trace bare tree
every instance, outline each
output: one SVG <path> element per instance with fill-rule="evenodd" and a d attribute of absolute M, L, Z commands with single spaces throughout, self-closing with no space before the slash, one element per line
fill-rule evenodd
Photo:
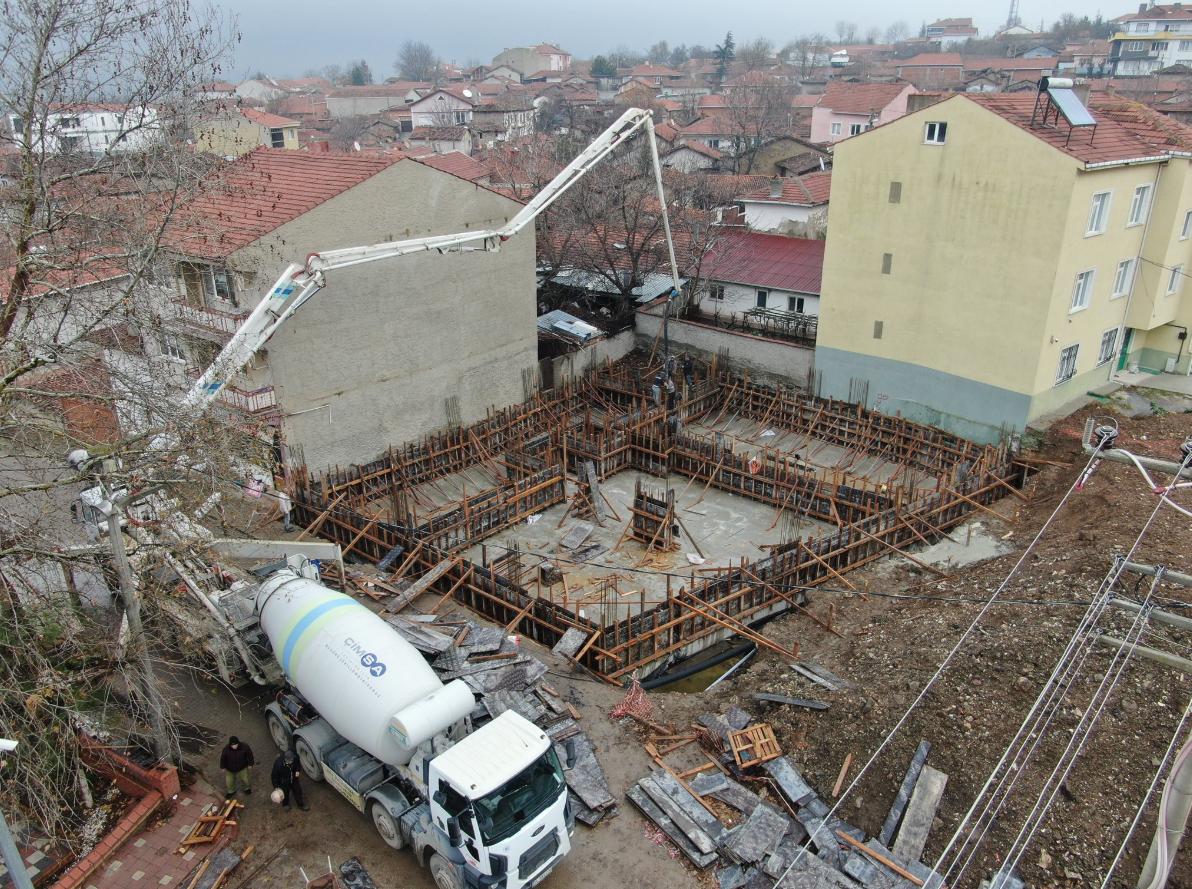
<path fill-rule="evenodd" d="M 402 44 L 394 64 L 394 68 L 399 77 L 408 81 L 428 81 L 433 79 L 440 64 L 440 60 L 437 54 L 430 45 L 422 41 L 406 40 Z"/>
<path fill-rule="evenodd" d="M 886 30 L 884 36 L 885 43 L 890 44 L 895 44 L 905 41 L 910 34 L 910 30 L 907 22 L 903 20 L 899 20 L 890 25 Z"/>
<path fill-rule="evenodd" d="M 743 64 L 746 70 L 753 71 L 763 67 L 773 54 L 774 46 L 772 42 L 764 37 L 759 37 L 742 45 L 736 53 L 736 60 Z"/>
<path fill-rule="evenodd" d="M 882 36 L 882 30 L 878 27 L 874 26 L 867 29 L 865 33 L 865 42 L 871 45 L 876 44 Z"/>
<path fill-rule="evenodd" d="M 348 152 L 355 150 L 358 142 L 368 131 L 373 122 L 373 118 L 363 115 L 353 115 L 337 118 L 331 127 L 329 134 L 331 143 L 341 150 Z"/>
<path fill-rule="evenodd" d="M 727 118 L 732 129 L 737 170 L 741 173 L 751 173 L 757 149 L 779 136 L 789 134 L 793 126 L 793 98 L 798 88 L 792 83 L 757 72 L 751 72 L 742 76 L 726 94 Z"/>
<path fill-rule="evenodd" d="M 231 25 L 211 6 L 186 0 L 43 0 L 0 4 L 0 116 L 16 124 L 0 141 L 18 171 L 0 197 L 4 264 L 0 318 L 0 443 L 5 471 L 0 491 L 0 630 L 7 643 L 0 664 L 0 725 L 23 744 L 1 793 L 33 814 L 49 834 L 67 839 L 70 818 L 86 806 L 77 751 L 77 733 L 84 724 L 114 726 L 122 734 L 149 726 L 169 732 L 170 718 L 145 668 L 151 662 L 144 635 L 134 630 L 122 655 L 107 637 L 112 615 L 98 599 L 86 608 L 77 579 L 89 573 L 102 591 L 109 571 L 104 548 L 79 543 L 67 518 L 70 501 L 94 478 L 65 464 L 66 451 L 85 446 L 109 455 L 108 479 L 132 490 L 153 478 L 171 478 L 180 454 L 218 454 L 227 429 L 218 423 L 198 424 L 175 407 L 178 393 L 189 386 L 181 357 L 189 345 L 172 312 L 175 281 L 165 268 L 163 248 L 181 205 L 209 180 L 211 159 L 189 148 L 199 86 L 216 74 L 232 40 Z M 218 457 L 209 463 L 212 472 L 225 470 L 227 462 Z M 184 504 L 195 492 L 178 489 Z"/>
<path fill-rule="evenodd" d="M 852 44 L 856 42 L 858 27 L 856 23 L 843 20 L 838 20 L 834 26 L 839 42 L 846 44 Z"/>
<path fill-rule="evenodd" d="M 658 65 L 665 65 L 669 63 L 671 52 L 666 40 L 662 40 L 653 45 L 647 52 L 647 60 L 652 63 Z"/>

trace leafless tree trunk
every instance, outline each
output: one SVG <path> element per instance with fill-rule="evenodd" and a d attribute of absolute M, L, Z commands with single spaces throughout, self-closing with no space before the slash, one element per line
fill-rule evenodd
<path fill-rule="evenodd" d="M 219 453 L 229 441 L 224 423 L 197 423 L 170 407 L 189 382 L 182 371 L 187 338 L 174 313 L 175 281 L 162 250 L 180 207 L 209 181 L 214 161 L 189 147 L 199 85 L 214 78 L 233 37 L 231 25 L 213 6 L 187 0 L 14 0 L 0 5 L 0 113 L 18 123 L 0 142 L 14 160 L 14 180 L 0 195 L 4 268 L 0 314 L 0 450 L 0 636 L 7 640 L 0 662 L 0 724 L 23 741 L 15 779 L 4 786 L 53 835 L 65 837 L 80 788 L 75 739 L 80 728 L 111 726 L 122 712 L 133 731 L 157 705 L 141 688 L 136 665 L 112 646 L 111 609 L 79 595 L 79 577 L 92 576 L 96 590 L 115 586 L 107 571 L 106 545 L 79 538 L 69 519 L 71 502 L 94 478 L 66 466 L 65 453 L 80 446 L 110 454 L 112 482 L 134 490 L 154 475 L 172 477 L 180 454 Z M 207 494 L 178 489 L 183 508 Z M 212 473 L 228 464 L 213 458 Z"/>
<path fill-rule="evenodd" d="M 410 40 L 406 40 L 401 45 L 394 67 L 395 71 L 403 80 L 412 81 L 429 81 L 434 79 L 440 60 L 433 48 L 425 42 Z"/>

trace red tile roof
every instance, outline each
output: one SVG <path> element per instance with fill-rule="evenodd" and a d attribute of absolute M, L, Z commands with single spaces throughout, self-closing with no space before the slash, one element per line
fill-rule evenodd
<path fill-rule="evenodd" d="M 653 129 L 658 138 L 668 142 L 673 142 L 679 134 L 679 130 L 667 124 L 656 124 Z"/>
<path fill-rule="evenodd" d="M 491 175 L 489 169 L 485 166 L 467 155 L 457 151 L 453 151 L 442 155 L 432 155 L 420 158 L 418 162 L 469 181 L 474 181 Z"/>
<path fill-rule="evenodd" d="M 678 72 L 671 68 L 663 66 L 658 66 L 647 63 L 643 63 L 638 65 L 632 69 L 632 76 L 639 76 L 650 77 L 659 76 L 664 77 L 677 78 L 683 76 Z"/>
<path fill-rule="evenodd" d="M 911 85 L 903 82 L 887 83 L 847 83 L 834 81 L 828 85 L 827 90 L 819 99 L 818 106 L 839 113 L 868 114 L 872 111 L 880 111 L 890 104 L 909 87 L 914 91 Z"/>
<path fill-rule="evenodd" d="M 713 116 L 698 120 L 680 131 L 682 135 L 719 135 L 730 134 L 732 130 L 731 124 L 723 116 Z"/>
<path fill-rule="evenodd" d="M 979 105 L 1068 155 L 1086 164 L 1110 162 L 1157 156 L 1165 150 L 1159 139 L 1166 139 L 1166 131 L 1140 113 L 1133 116 L 1123 114 L 1119 120 L 1104 112 L 1095 110 L 1091 112 L 1098 125 L 1094 127 L 1076 128 L 1071 131 L 1062 123 L 1058 126 L 1030 126 L 1036 98 L 1035 92 L 1014 93 L 983 93 L 962 94 L 943 101 L 954 101 L 962 97 Z M 1166 126 L 1174 125 L 1175 121 L 1167 121 Z"/>
<path fill-rule="evenodd" d="M 800 94 L 792 97 L 792 107 L 809 108 L 813 107 L 819 102 L 822 97 L 821 95 L 805 94 Z"/>
<path fill-rule="evenodd" d="M 410 140 L 438 140 L 458 141 L 463 139 L 467 132 L 467 126 L 430 126 L 428 127 L 417 127 L 410 134 Z"/>
<path fill-rule="evenodd" d="M 427 82 L 399 82 L 364 86 L 349 86 L 333 89 L 327 95 L 334 98 L 351 98 L 362 97 L 366 98 L 379 97 L 400 97 L 419 89 L 431 89 L 433 85 Z"/>
<path fill-rule="evenodd" d="M 825 242 L 745 231 L 729 231 L 718 238 L 709 251 L 700 273 L 707 278 L 759 287 L 814 294 L 820 294 Z"/>
<path fill-rule="evenodd" d="M 239 112 L 241 116 L 262 126 L 273 128 L 293 127 L 300 125 L 297 121 L 252 108 L 242 108 Z"/>
<path fill-rule="evenodd" d="M 726 156 L 718 150 L 698 141 L 686 142 L 666 154 L 672 154 L 675 152 L 687 149 L 715 160 L 721 160 Z"/>
<path fill-rule="evenodd" d="M 167 243 L 185 255 L 209 258 L 224 258 L 334 197 L 378 174 L 395 162 L 397 158 L 363 157 L 356 155 L 256 149 L 224 168 L 213 188 L 186 206 L 177 216 L 167 234 Z"/>
<path fill-rule="evenodd" d="M 810 206 L 827 203 L 830 197 L 831 172 L 817 172 L 782 179 L 782 194 L 777 197 L 772 196 L 769 186 L 744 195 L 740 200 L 754 202 L 770 202 Z"/>
<path fill-rule="evenodd" d="M 964 63 L 959 53 L 922 53 L 909 59 L 893 61 L 889 64 L 894 68 L 917 67 L 961 67 Z"/>
<path fill-rule="evenodd" d="M 1114 21 L 1125 22 L 1141 20 L 1152 20 L 1163 19 L 1180 21 L 1192 19 L 1192 8 L 1181 4 L 1178 10 L 1175 5 L 1158 5 L 1145 9 L 1140 12 L 1127 14 L 1112 20 Z"/>

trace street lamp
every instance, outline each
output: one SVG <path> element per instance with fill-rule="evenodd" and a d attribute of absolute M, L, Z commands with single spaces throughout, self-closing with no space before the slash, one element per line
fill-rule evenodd
<path fill-rule="evenodd" d="M 3 858 L 15 889 L 35 889 L 26 869 L 24 861 L 19 852 L 2 811 L 0 809 L 0 854 Z M 7 739 L 0 739 L 0 753 L 10 753 L 16 750 L 19 742 Z M 0 766 L 4 761 L 0 760 Z"/>

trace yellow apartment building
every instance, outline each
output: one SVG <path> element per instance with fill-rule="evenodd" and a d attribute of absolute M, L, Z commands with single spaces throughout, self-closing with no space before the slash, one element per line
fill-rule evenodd
<path fill-rule="evenodd" d="M 991 442 L 1108 380 L 1114 370 L 1135 364 L 1157 371 L 1189 373 L 1187 330 L 1192 321 L 1187 269 L 1192 271 L 1192 129 L 1139 105 L 1108 101 L 1087 110 L 1069 89 L 1050 93 L 960 94 L 836 145 L 830 210 L 833 226 L 826 244 L 816 361 L 825 397 L 864 398 L 870 406 Z"/>
<path fill-rule="evenodd" d="M 196 143 L 199 149 L 226 158 L 238 157 L 260 147 L 298 150 L 300 146 L 298 133 L 300 122 L 254 108 L 230 108 L 215 113 L 203 120 L 196 129 Z"/>

